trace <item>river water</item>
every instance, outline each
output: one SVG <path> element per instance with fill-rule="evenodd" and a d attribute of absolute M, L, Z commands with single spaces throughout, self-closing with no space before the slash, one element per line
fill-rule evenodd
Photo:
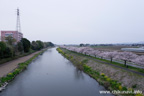
<path fill-rule="evenodd" d="M 4 91 L 0 93 L 0 96 L 111 96 L 113 95 L 104 94 L 100 94 L 99 91 L 101 90 L 105 90 L 105 88 L 97 83 L 98 82 L 83 72 L 77 69 L 71 62 L 66 59 L 60 54 L 56 51 L 56 48 L 51 48 L 46 51 L 41 55 L 34 60 L 28 67 L 27 70 L 26 70 L 17 76 L 7 87 Z"/>

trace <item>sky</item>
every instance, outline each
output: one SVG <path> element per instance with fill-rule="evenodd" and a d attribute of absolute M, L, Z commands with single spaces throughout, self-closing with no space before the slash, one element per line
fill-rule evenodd
<path fill-rule="evenodd" d="M 50 41 L 56 44 L 78 44 L 83 43 L 96 44 L 121 43 L 133 43 L 137 42 L 144 41 L 144 0 L 0 0 L 0 30 L 16 30 L 16 9 L 19 8 L 20 10 L 21 29 L 23 34 L 25 38 L 29 39 L 30 41 L 37 40 L 46 41 Z"/>

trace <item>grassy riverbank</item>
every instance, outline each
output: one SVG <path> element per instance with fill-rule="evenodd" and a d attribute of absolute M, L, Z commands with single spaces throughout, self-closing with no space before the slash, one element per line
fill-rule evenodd
<path fill-rule="evenodd" d="M 128 94 L 116 94 L 114 95 L 131 96 L 143 96 L 140 94 L 131 94 L 135 91 L 133 90 L 138 90 L 143 91 L 144 89 L 144 77 L 130 72 L 128 72 L 124 70 L 117 68 L 116 68 L 112 66 L 101 63 L 99 63 L 90 58 L 87 57 L 89 56 L 86 56 L 79 54 L 71 52 L 65 49 L 62 49 L 58 48 L 57 50 L 65 57 L 71 61 L 77 67 L 81 70 L 88 74 L 95 79 L 102 85 L 106 87 L 105 88 L 111 91 L 117 90 L 123 92 L 132 92 Z"/>
<path fill-rule="evenodd" d="M 37 57 L 45 51 L 48 49 L 45 49 L 41 51 L 33 56 L 33 57 L 26 61 L 18 64 L 18 67 L 12 71 L 12 72 L 1 78 L 0 79 L 0 87 L 4 85 L 6 82 L 10 82 L 11 81 L 20 73 L 27 68 L 28 65 Z"/>

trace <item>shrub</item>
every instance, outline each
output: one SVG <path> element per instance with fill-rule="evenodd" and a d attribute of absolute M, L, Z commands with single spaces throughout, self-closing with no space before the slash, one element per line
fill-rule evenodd
<path fill-rule="evenodd" d="M 110 78 L 106 78 L 106 81 L 110 82 L 112 80 Z"/>
<path fill-rule="evenodd" d="M 127 91 L 127 88 L 125 87 L 123 87 L 122 90 Z"/>
<path fill-rule="evenodd" d="M 95 74 L 99 76 L 101 74 L 99 72 L 95 71 L 94 72 Z"/>
<path fill-rule="evenodd" d="M 11 80 L 11 78 L 7 76 L 8 77 L 2 77 L 1 80 L 2 83 L 7 82 L 10 80 Z"/>
<path fill-rule="evenodd" d="M 128 91 L 133 91 L 133 89 L 132 88 L 128 88 Z"/>
<path fill-rule="evenodd" d="M 105 81 L 108 77 L 106 76 L 104 76 Z"/>
<path fill-rule="evenodd" d="M 73 56 L 70 57 L 72 61 L 73 57 Z"/>
<path fill-rule="evenodd" d="M 112 88 L 117 89 L 118 89 L 119 85 L 116 80 L 111 80 L 110 83 Z"/>
<path fill-rule="evenodd" d="M 144 96 L 144 95 L 139 93 L 134 96 Z"/>
<path fill-rule="evenodd" d="M 120 84 L 118 88 L 120 90 L 122 90 L 122 86 Z"/>
<path fill-rule="evenodd" d="M 14 76 L 13 73 L 9 73 L 7 76 L 9 77 L 13 77 Z"/>
<path fill-rule="evenodd" d="M 12 73 L 15 75 L 19 74 L 21 70 L 19 69 L 14 69 L 16 70 Z"/>
<path fill-rule="evenodd" d="M 133 88 L 136 88 L 137 84 L 135 84 L 131 87 Z"/>
<path fill-rule="evenodd" d="M 83 66 L 85 72 L 90 72 L 91 71 L 91 67 L 90 67 L 85 64 Z"/>
<path fill-rule="evenodd" d="M 100 73 L 102 74 L 100 75 L 104 77 L 106 75 L 104 73 Z"/>

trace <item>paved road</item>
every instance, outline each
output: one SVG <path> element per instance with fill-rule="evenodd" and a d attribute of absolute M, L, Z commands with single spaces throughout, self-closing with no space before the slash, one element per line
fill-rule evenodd
<path fill-rule="evenodd" d="M 37 52 L 31 54 L 27 56 L 22 57 L 8 62 L 4 63 L 0 65 L 0 77 L 2 77 L 6 75 L 16 68 L 17 68 L 18 64 L 26 61 L 32 57 L 36 54 L 40 52 L 41 51 L 37 51 Z"/>

